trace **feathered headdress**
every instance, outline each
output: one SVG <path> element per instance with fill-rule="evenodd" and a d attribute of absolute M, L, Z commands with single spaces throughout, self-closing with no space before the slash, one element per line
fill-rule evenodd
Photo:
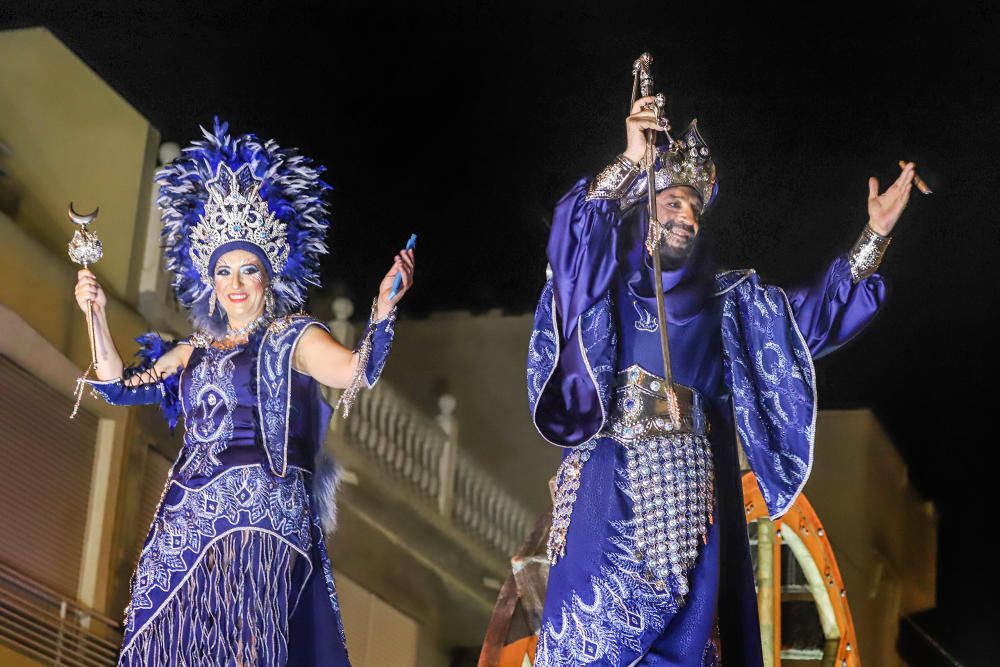
<path fill-rule="evenodd" d="M 328 251 L 324 237 L 329 225 L 324 194 L 332 188 L 319 177 L 325 169 L 293 149 L 282 148 L 272 140 L 262 142 L 253 134 L 232 138 L 228 133 L 228 124 L 215 119 L 212 131 L 201 128 L 205 138 L 182 150 L 182 155 L 161 169 L 155 177 L 161 188 L 157 202 L 164 224 L 162 235 L 167 269 L 175 275 L 173 284 L 179 301 L 189 310 L 194 326 L 216 334 L 225 329 L 225 313 L 210 314 L 210 298 L 214 289 L 212 273 L 217 257 L 232 249 L 246 249 L 258 255 L 268 272 L 277 316 L 303 306 L 308 284 L 318 285 L 319 258 Z"/>

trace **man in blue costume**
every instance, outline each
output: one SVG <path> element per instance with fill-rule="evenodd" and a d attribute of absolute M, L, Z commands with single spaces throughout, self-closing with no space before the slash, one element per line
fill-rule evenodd
<path fill-rule="evenodd" d="M 803 487 L 810 472 L 817 409 L 813 357 L 833 351 L 853 337 L 874 317 L 884 297 L 884 284 L 876 271 L 907 201 L 915 174 L 913 164 L 906 164 L 896 182 L 880 195 L 877 180 L 870 179 L 869 221 L 852 251 L 835 259 L 809 288 L 787 290 L 762 284 L 753 270 L 717 273 L 701 231 L 703 214 L 717 195 L 715 163 L 694 121 L 682 136 L 655 148 L 656 212 L 663 230 L 654 246 L 660 257 L 673 386 L 666 382 L 651 258 L 644 245 L 648 231 L 646 174 L 639 166 L 647 152 L 647 130 L 665 130 L 648 97 L 637 99 L 627 120 L 627 149 L 591 182 L 580 181 L 556 206 L 547 252 L 552 274 L 542 293 L 529 350 L 528 381 L 530 407 L 537 430 L 548 442 L 566 448 L 557 478 L 548 554 L 552 562 L 535 666 L 601 665 L 716 666 L 762 665 L 752 570 L 740 486 L 736 433 L 774 519 L 785 513 Z"/>

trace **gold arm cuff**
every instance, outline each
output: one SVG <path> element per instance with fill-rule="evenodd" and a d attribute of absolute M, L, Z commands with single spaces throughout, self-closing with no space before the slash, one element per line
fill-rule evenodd
<path fill-rule="evenodd" d="M 640 165 L 632 161 L 623 155 L 619 155 L 611 164 L 604 168 L 590 184 L 586 198 L 587 200 L 602 199 L 618 200 L 622 197 L 638 176 L 640 172 Z"/>
<path fill-rule="evenodd" d="M 879 235 L 867 224 L 849 253 L 849 257 L 852 279 L 856 283 L 874 274 L 878 269 L 887 249 L 891 242 L 891 237 Z"/>

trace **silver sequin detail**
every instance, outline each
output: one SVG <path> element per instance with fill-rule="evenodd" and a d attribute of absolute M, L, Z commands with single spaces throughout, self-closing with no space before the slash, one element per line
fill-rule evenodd
<path fill-rule="evenodd" d="M 590 457 L 597 443 L 596 439 L 580 445 L 565 457 L 556 475 L 556 491 L 554 496 L 552 521 L 547 544 L 547 556 L 550 563 L 554 565 L 565 553 L 567 536 L 577 492 L 579 488 L 584 465 Z"/>
<path fill-rule="evenodd" d="M 683 596 L 688 592 L 687 573 L 694 567 L 699 551 L 699 544 L 705 542 L 714 510 L 714 469 L 709 439 L 702 435 L 685 434 L 660 436 L 631 443 L 626 448 L 626 471 L 634 504 L 636 557 L 646 566 L 646 578 L 661 590 L 669 586 Z"/>

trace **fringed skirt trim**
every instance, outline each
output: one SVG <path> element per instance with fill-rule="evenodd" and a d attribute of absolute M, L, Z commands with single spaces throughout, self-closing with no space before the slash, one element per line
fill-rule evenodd
<path fill-rule="evenodd" d="M 288 657 L 289 617 L 293 614 L 302 589 L 312 572 L 308 557 L 288 542 L 268 532 L 254 529 L 235 529 L 212 542 L 173 593 L 132 637 L 120 656 L 119 665 L 285 665 Z"/>

